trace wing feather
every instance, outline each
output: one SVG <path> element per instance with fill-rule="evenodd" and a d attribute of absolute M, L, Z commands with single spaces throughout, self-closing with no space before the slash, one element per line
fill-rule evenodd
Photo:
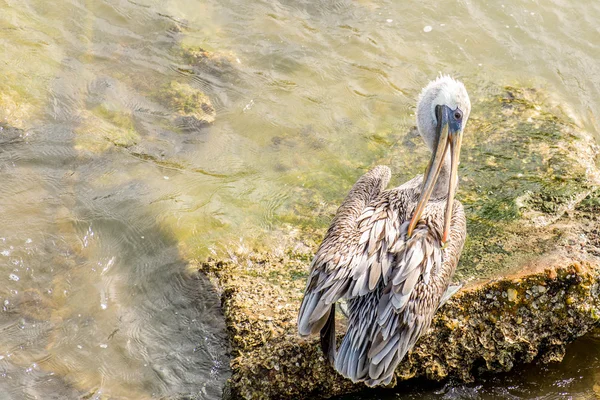
<path fill-rule="evenodd" d="M 369 291 L 372 291 L 376 286 L 379 282 L 382 274 L 382 266 L 381 262 L 375 261 L 374 261 L 370 269 L 369 279 L 368 286 Z"/>
<path fill-rule="evenodd" d="M 328 318 L 330 306 L 342 298 L 351 298 L 364 295 L 374 289 L 382 278 L 383 266 L 380 261 L 384 258 L 378 253 L 382 247 L 380 243 L 385 234 L 388 203 L 385 196 L 380 196 L 391 178 L 391 173 L 388 167 L 379 166 L 370 171 L 358 180 L 339 209 L 311 265 L 311 270 L 300 309 L 298 320 L 299 334 L 306 335 L 317 332 L 323 321 Z M 386 273 L 391 270 L 386 263 Z"/>

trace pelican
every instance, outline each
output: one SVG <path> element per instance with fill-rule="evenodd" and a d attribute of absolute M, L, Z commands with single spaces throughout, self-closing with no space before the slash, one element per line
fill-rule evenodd
<path fill-rule="evenodd" d="M 299 335 L 306 336 L 320 332 L 322 350 L 337 371 L 354 382 L 364 381 L 368 386 L 387 385 L 391 382 L 397 365 L 427 330 L 437 309 L 458 289 L 450 284 L 466 239 L 466 220 L 462 204 L 454 199 L 457 188 L 459 158 L 463 132 L 470 113 L 471 106 L 467 91 L 462 83 L 448 76 L 440 76 L 425 87 L 419 97 L 416 114 L 418 131 L 433 155 L 423 176 L 418 176 L 396 188 L 385 190 L 391 177 L 390 168 L 378 165 L 361 177 L 354 185 L 338 210 L 313 260 L 298 318 Z M 338 352 L 336 350 L 335 321 L 335 303 L 341 300 L 347 301 L 348 327 Z"/>

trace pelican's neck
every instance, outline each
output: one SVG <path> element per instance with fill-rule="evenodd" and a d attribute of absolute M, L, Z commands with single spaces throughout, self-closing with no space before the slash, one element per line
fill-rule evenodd
<path fill-rule="evenodd" d="M 448 197 L 448 190 L 450 182 L 451 167 L 450 156 L 449 151 L 446 156 L 435 185 L 431 197 L 433 199 L 443 199 Z"/>

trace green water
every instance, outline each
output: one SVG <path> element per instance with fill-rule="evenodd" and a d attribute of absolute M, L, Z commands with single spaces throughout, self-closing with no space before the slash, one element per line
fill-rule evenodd
<path fill-rule="evenodd" d="M 582 128 L 599 138 L 600 83 L 599 4 L 591 1 L 420 2 L 368 1 L 148 1 L 0 1 L 0 177 L 0 303 L 0 398 L 217 398 L 228 375 L 228 348 L 216 293 L 205 279 L 189 272 L 188 260 L 252 244 L 254 236 L 263 238 L 282 223 L 327 227 L 330 215 L 356 178 L 375 163 L 402 166 L 401 156 L 415 147 L 405 136 L 413 124 L 415 100 L 421 88 L 441 71 L 463 79 L 473 100 L 484 96 L 492 83 L 542 87 L 554 95 Z M 165 88 L 182 87 L 209 97 L 215 120 L 210 126 L 177 116 L 183 101 L 165 98 Z M 395 171 L 394 183 L 402 182 L 424 167 L 424 163 Z M 552 386 L 560 374 L 527 374 L 535 384 Z M 194 64 L 184 51 L 201 47 L 207 56 Z M 519 394 L 517 398 L 537 398 L 534 389 Z M 315 215 L 297 213 L 308 204 Z M 492 388 L 502 389 L 504 381 L 492 381 Z M 587 381 L 582 393 L 593 393 Z M 474 391 L 469 398 L 487 398 Z"/>

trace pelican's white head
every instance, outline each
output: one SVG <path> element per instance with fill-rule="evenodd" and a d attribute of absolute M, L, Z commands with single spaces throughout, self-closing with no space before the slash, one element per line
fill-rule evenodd
<path fill-rule="evenodd" d="M 417 125 L 419 132 L 431 151 L 434 151 L 434 147 L 437 139 L 436 128 L 438 123 L 436 113 L 436 106 L 446 106 L 452 111 L 458 110 L 461 115 L 462 113 L 461 128 L 464 129 L 471 111 L 471 104 L 468 94 L 464 85 L 460 82 L 447 75 L 440 75 L 438 78 L 430 82 L 420 93 L 417 107 Z"/>

